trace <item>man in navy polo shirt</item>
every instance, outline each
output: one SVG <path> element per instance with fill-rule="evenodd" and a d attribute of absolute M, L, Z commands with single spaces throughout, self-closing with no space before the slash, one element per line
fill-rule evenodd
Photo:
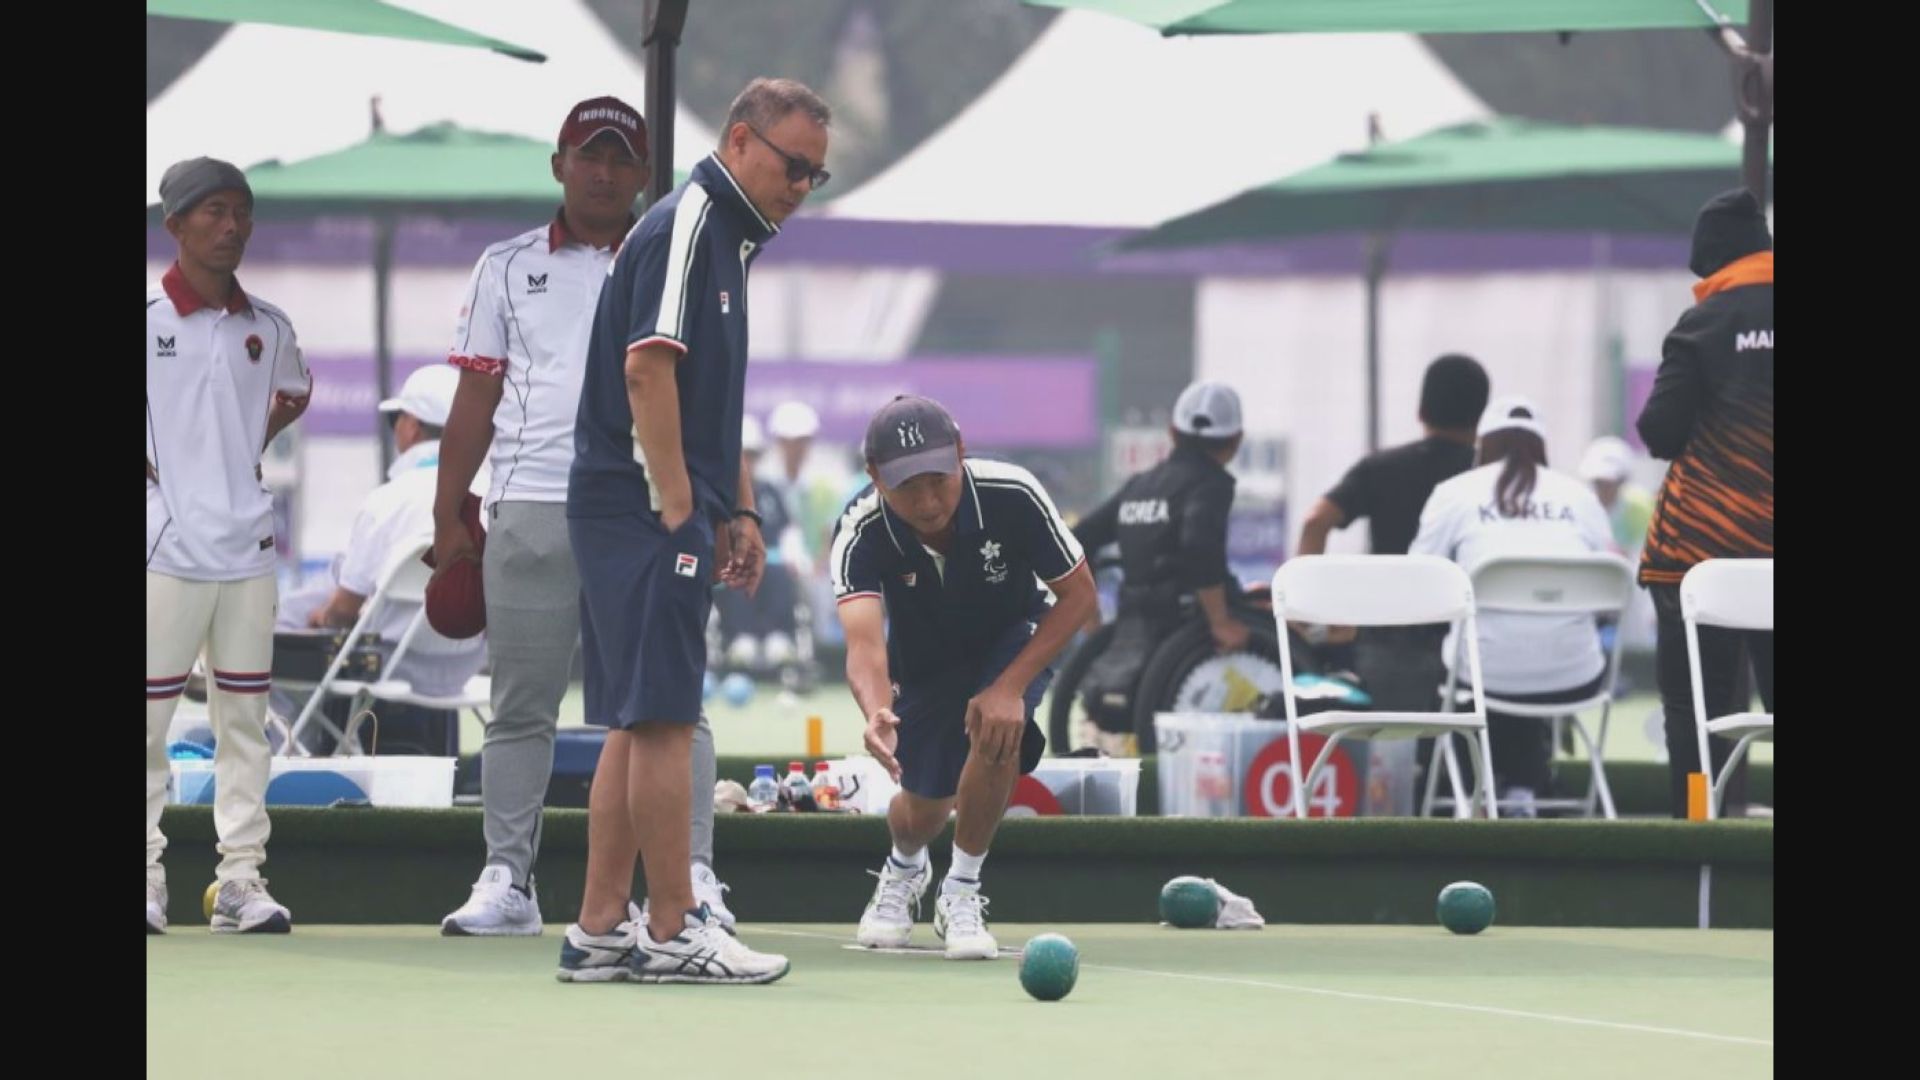
<path fill-rule="evenodd" d="M 867 947 L 903 947 L 931 875 L 926 848 L 958 806 L 952 861 L 936 904 L 934 927 L 949 959 L 993 959 L 999 950 L 986 925 L 980 874 L 988 848 L 1020 775 L 1034 771 L 1046 741 L 1032 717 L 1052 677 L 1051 663 L 1096 606 L 1095 588 L 1080 547 L 1045 491 L 1026 469 L 996 461 L 966 458 L 959 430 L 943 406 L 926 398 L 902 395 L 883 407 L 870 422 L 863 448 L 872 485 L 854 497 L 835 528 L 829 570 L 846 639 L 848 685 L 867 719 L 866 747 L 903 787 L 887 811 L 893 846 L 856 938 Z"/>
<path fill-rule="evenodd" d="M 586 721 L 610 728 L 590 794 L 588 863 L 580 919 L 566 931 L 558 977 L 564 981 L 768 983 L 787 974 L 786 957 L 755 952 L 733 937 L 705 903 L 696 906 L 689 872 L 691 737 L 700 715 L 712 581 L 753 592 L 765 566 L 750 478 L 739 463 L 748 338 L 747 268 L 784 219 L 826 180 L 829 108 L 813 91 L 793 80 L 756 79 L 734 100 L 717 151 L 696 165 L 689 180 L 647 211 L 621 247 L 598 299 L 580 398 L 568 498 L 570 538 L 581 578 Z M 644 920 L 629 917 L 629 896 L 636 852 L 642 858 L 649 904 Z"/>

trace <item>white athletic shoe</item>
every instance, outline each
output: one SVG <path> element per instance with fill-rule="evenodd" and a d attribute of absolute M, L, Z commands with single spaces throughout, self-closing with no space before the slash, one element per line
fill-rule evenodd
<path fill-rule="evenodd" d="M 488 865 L 471 888 L 469 900 L 442 920 L 441 928 L 442 936 L 539 936 L 543 930 L 543 921 L 538 905 L 536 887 L 530 882 L 527 893 L 513 887 L 511 869 L 498 865 Z"/>
<path fill-rule="evenodd" d="M 948 878 L 935 905 L 934 928 L 936 935 L 945 941 L 945 958 L 952 960 L 993 959 L 998 957 L 998 943 L 987 929 L 985 919 L 988 898 L 980 893 L 978 884 L 960 884 Z"/>
<path fill-rule="evenodd" d="M 165 884 L 148 880 L 147 886 L 146 925 L 148 934 L 163 934 L 167 924 L 168 893 Z"/>
<path fill-rule="evenodd" d="M 728 646 L 726 656 L 729 666 L 740 669 L 749 669 L 759 666 L 760 644 L 758 639 L 751 635 L 743 634 L 736 637 Z"/>
<path fill-rule="evenodd" d="M 698 862 L 693 862 L 690 869 L 693 893 L 696 905 L 704 904 L 728 933 L 736 933 L 736 917 L 725 905 L 724 894 L 730 891 L 730 886 L 720 882 L 712 869 Z M 629 909 L 635 922 L 641 925 L 647 924 L 649 917 L 649 905 L 644 902 L 636 907 L 629 901 Z"/>
<path fill-rule="evenodd" d="M 563 937 L 560 962 L 556 975 L 558 981 L 572 983 L 597 982 L 625 982 L 631 979 L 630 966 L 636 941 L 638 909 L 629 904 L 629 915 L 636 917 L 617 925 L 611 934 L 597 935 L 586 933 L 577 923 L 569 925 Z"/>
<path fill-rule="evenodd" d="M 765 636 L 763 647 L 763 654 L 766 667 L 775 668 L 791 663 L 797 655 L 793 639 L 784 633 L 776 631 Z"/>
<path fill-rule="evenodd" d="M 266 879 L 232 879 L 222 883 L 217 891 L 210 929 L 216 933 L 288 933 L 291 929 L 291 919 L 289 910 L 275 901 L 266 889 Z"/>
<path fill-rule="evenodd" d="M 856 938 L 857 944 L 870 948 L 888 947 L 897 948 L 907 945 L 923 896 L 931 881 L 931 862 L 923 860 L 916 868 L 902 869 L 889 855 L 879 872 L 868 871 L 879 879 L 875 891 L 861 918 Z"/>
<path fill-rule="evenodd" d="M 683 930 L 666 942 L 654 942 L 644 925 L 638 926 L 629 967 L 629 981 L 646 983 L 764 984 L 778 980 L 790 971 L 790 962 L 785 956 L 755 952 L 737 939 L 704 906 L 687 913 Z"/>

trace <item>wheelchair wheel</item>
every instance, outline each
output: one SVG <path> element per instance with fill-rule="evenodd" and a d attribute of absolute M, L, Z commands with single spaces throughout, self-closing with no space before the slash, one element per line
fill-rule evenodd
<path fill-rule="evenodd" d="M 1110 620 L 1097 628 L 1076 647 L 1063 664 L 1052 684 L 1047 729 L 1049 749 L 1056 756 L 1069 752 L 1072 747 L 1073 710 L 1079 695 L 1079 687 L 1094 660 L 1107 649 L 1118 625 Z"/>
<path fill-rule="evenodd" d="M 1134 715 L 1137 745 L 1142 756 L 1156 752 L 1154 715 L 1163 711 L 1233 711 L 1247 708 L 1253 697 L 1279 690 L 1283 681 L 1278 662 L 1278 647 L 1271 620 L 1259 620 L 1235 609 L 1233 615 L 1248 626 L 1250 634 L 1247 650 L 1223 656 L 1216 654 L 1209 628 L 1202 618 L 1182 626 L 1152 655 L 1135 692 Z"/>

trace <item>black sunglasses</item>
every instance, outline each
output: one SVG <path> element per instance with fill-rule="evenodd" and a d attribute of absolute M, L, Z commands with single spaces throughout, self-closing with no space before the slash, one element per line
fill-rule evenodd
<path fill-rule="evenodd" d="M 817 190 L 829 181 L 831 174 L 828 170 L 816 167 L 804 157 L 788 153 L 773 143 L 764 135 L 748 124 L 750 131 L 784 161 L 788 183 L 797 183 L 803 180 L 809 180 L 813 190 Z"/>

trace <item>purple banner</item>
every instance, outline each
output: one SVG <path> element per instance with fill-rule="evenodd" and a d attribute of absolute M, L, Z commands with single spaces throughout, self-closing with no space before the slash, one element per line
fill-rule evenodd
<path fill-rule="evenodd" d="M 822 439 L 853 444 L 862 439 L 870 415 L 897 393 L 915 393 L 940 401 L 954 414 L 972 447 L 1076 448 L 1094 445 L 1099 436 L 1097 364 L 1092 358 L 1072 356 L 1021 356 L 982 358 L 938 357 L 887 363 L 798 361 L 756 362 L 749 366 L 745 409 L 763 420 L 783 400 L 800 400 L 812 406 L 822 419 Z M 315 378 L 315 399 L 300 423 L 305 434 L 321 436 L 367 436 L 375 434 L 378 401 L 372 357 L 306 354 Z M 415 369 L 444 357 L 396 356 L 391 385 L 396 390 Z"/>

